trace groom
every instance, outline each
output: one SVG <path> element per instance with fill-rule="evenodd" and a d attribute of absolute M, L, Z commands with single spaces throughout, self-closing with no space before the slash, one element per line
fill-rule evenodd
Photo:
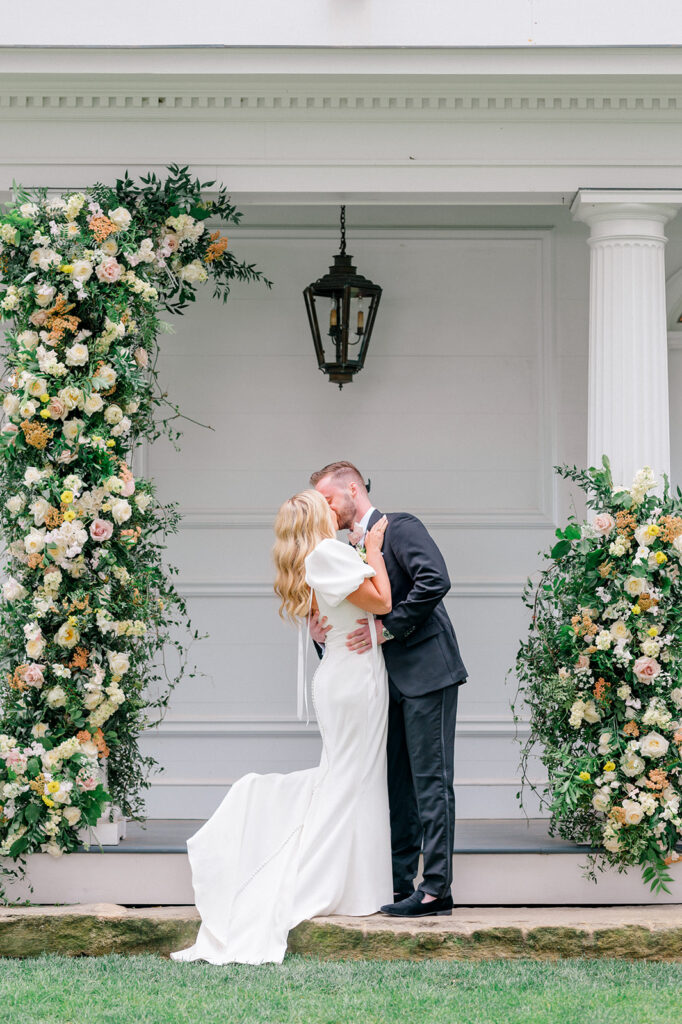
<path fill-rule="evenodd" d="M 381 907 L 383 913 L 403 918 L 450 914 L 453 906 L 451 892 L 455 813 L 453 782 L 455 730 L 459 684 L 466 681 L 467 672 L 461 659 L 455 634 L 442 600 L 451 587 L 443 557 L 422 523 L 409 513 L 389 513 L 383 553 L 392 591 L 392 612 L 376 622 L 378 638 L 382 644 L 389 680 L 389 711 L 387 757 L 393 867 L 394 903 Z M 371 505 L 365 483 L 357 468 L 349 462 L 335 462 L 311 475 L 310 481 L 336 513 L 340 529 L 351 529 L 355 542 L 362 544 L 366 532 L 383 514 Z M 361 655 L 370 649 L 369 627 L 365 618 L 358 629 L 348 635 L 347 646 Z M 328 627 L 315 616 L 310 626 L 315 643 L 323 643 Z M 423 880 L 415 892 L 414 882 L 423 848 Z"/>

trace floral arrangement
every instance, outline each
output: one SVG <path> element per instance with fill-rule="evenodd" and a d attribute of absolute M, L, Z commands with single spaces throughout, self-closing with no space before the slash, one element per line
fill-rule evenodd
<path fill-rule="evenodd" d="M 126 175 L 113 188 L 102 185 L 54 197 L 43 190 L 15 190 L 15 200 L 0 217 L 0 317 L 13 322 L 5 336 L 6 374 L 1 395 L 5 418 L 0 434 L 0 523 L 8 548 L 0 615 L 0 855 L 22 859 L 35 850 L 57 855 L 80 846 L 79 830 L 97 821 L 108 801 L 118 805 L 126 816 L 139 817 L 144 806 L 139 793 L 156 761 L 140 754 L 138 736 L 150 723 L 149 710 L 166 706 L 171 689 L 187 671 L 186 647 L 177 636 L 180 628 L 192 631 L 186 609 L 162 564 L 163 536 L 178 529 L 177 505 L 160 505 L 151 481 L 135 477 L 130 464 L 136 446 L 165 432 L 175 444 L 180 434 L 172 424 L 181 414 L 159 388 L 156 369 L 161 308 L 181 313 L 202 283 L 211 279 L 215 295 L 226 299 L 232 280 L 265 280 L 254 266 L 238 261 L 228 248 L 228 237 L 205 222 L 238 223 L 240 216 L 222 186 L 211 201 L 202 198 L 202 190 L 214 184 L 191 179 L 187 169 L 172 165 L 165 181 L 150 173 L 137 184 Z M 174 645 L 181 665 L 174 677 L 166 670 L 164 650 Z"/>
<path fill-rule="evenodd" d="M 588 843 L 599 851 L 590 857 L 588 873 L 595 878 L 595 868 L 642 866 L 644 879 L 656 891 L 667 888 L 667 866 L 679 859 L 675 848 L 682 834 L 682 622 L 682 492 L 673 495 L 665 476 L 663 498 L 651 492 L 657 484 L 649 467 L 638 472 L 631 487 L 613 486 L 608 458 L 604 457 L 602 468 L 582 471 L 564 466 L 556 467 L 560 475 L 574 481 L 585 491 L 592 521 L 579 523 L 573 516 L 548 555 L 538 585 L 527 582 L 523 600 L 533 613 L 530 635 L 517 652 L 516 666 L 520 692 L 514 706 L 516 721 L 523 702 L 530 712 L 530 734 L 522 749 L 522 767 L 525 784 L 530 754 L 539 746 L 548 774 L 548 784 L 539 794 L 552 813 L 551 830 L 573 841 Z"/>

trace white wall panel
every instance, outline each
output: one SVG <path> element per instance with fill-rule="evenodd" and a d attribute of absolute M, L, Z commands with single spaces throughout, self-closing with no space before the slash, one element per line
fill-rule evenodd
<path fill-rule="evenodd" d="M 554 382 L 553 243 L 550 228 L 457 229 L 353 229 L 349 247 L 360 270 L 383 284 L 384 292 L 366 369 L 341 392 L 316 369 L 301 293 L 303 287 L 326 269 L 338 244 L 335 232 L 286 227 L 233 232 L 238 254 L 261 265 L 275 283 L 273 289 L 238 286 L 226 307 L 204 302 L 175 324 L 176 334 L 163 337 L 161 367 L 165 387 L 186 415 L 213 427 L 210 431 L 187 422 L 179 453 L 162 441 L 146 452 L 143 461 L 165 500 L 179 500 L 187 515 L 180 534 L 169 541 L 169 559 L 180 567 L 179 583 L 199 632 L 211 634 L 191 650 L 199 674 L 176 689 L 165 722 L 143 742 L 166 769 L 153 783 L 148 813 L 190 817 L 212 811 L 233 779 L 248 771 L 290 771 L 316 763 L 320 741 L 313 722 L 307 729 L 295 720 L 296 633 L 279 621 L 271 583 L 272 520 L 279 501 L 307 485 L 308 473 L 333 458 L 352 458 L 373 480 L 372 497 L 384 510 L 408 509 L 423 517 L 444 554 L 454 583 L 447 602 L 471 677 L 461 693 L 456 772 L 461 814 L 479 816 L 516 815 L 518 753 L 510 709 L 514 678 L 505 679 L 528 620 L 519 595 L 553 529 L 556 400 L 562 397 Z"/>

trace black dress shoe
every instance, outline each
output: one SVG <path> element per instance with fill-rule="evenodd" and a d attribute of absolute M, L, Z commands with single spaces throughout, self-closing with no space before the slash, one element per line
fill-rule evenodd
<path fill-rule="evenodd" d="M 453 902 L 450 893 L 445 897 L 435 899 L 426 903 L 423 902 L 425 893 L 420 890 L 416 890 L 405 899 L 391 904 L 385 905 L 380 908 L 381 912 L 389 916 L 412 919 L 429 916 L 451 916 L 453 907 Z"/>
<path fill-rule="evenodd" d="M 412 890 L 393 892 L 394 900 L 394 904 L 399 903 L 407 899 L 413 895 L 415 889 L 410 889 Z"/>

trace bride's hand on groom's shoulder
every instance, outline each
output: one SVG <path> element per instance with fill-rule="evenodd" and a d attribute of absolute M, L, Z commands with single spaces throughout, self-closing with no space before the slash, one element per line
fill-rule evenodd
<path fill-rule="evenodd" d="M 318 644 L 325 644 L 327 634 L 331 628 L 331 625 L 326 625 L 327 621 L 327 616 L 320 617 L 319 611 L 314 611 L 310 618 L 310 634 L 312 639 Z"/>
<path fill-rule="evenodd" d="M 384 514 L 371 528 L 366 534 L 365 543 L 366 552 L 376 551 L 381 552 L 384 536 L 388 522 L 387 518 Z"/>

